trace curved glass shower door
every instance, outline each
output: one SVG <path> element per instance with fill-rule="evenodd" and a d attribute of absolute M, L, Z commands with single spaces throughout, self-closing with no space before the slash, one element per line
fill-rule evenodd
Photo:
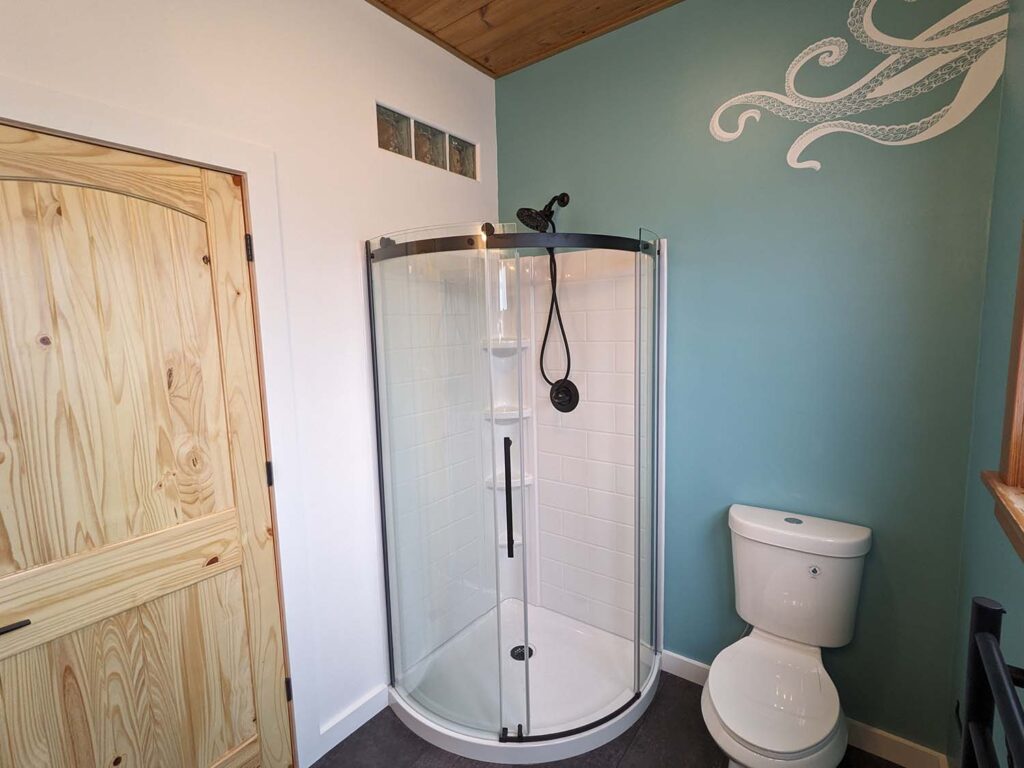
<path fill-rule="evenodd" d="M 517 323 L 518 260 L 499 257 L 478 243 L 459 242 L 460 249 L 373 259 L 370 272 L 382 495 L 386 540 L 392 676 L 396 690 L 434 719 L 440 715 L 453 730 L 491 737 L 526 720 L 526 662 L 513 666 L 504 662 L 510 648 L 525 643 L 524 614 L 513 599 L 522 600 L 522 512 L 524 483 L 518 355 L 521 346 Z M 374 250 L 402 244 L 401 235 L 373 242 Z M 443 237 L 448 229 L 415 232 Z"/>
<path fill-rule="evenodd" d="M 566 235 L 566 247 L 553 250 L 521 249 L 525 340 L 533 340 L 527 403 L 534 408 L 538 477 L 531 571 L 534 575 L 527 604 L 528 628 L 536 652 L 528 683 L 530 715 L 529 740 L 558 738 L 590 728 L 630 707 L 650 683 L 655 666 L 655 525 L 654 466 L 656 307 L 652 302 L 657 271 L 656 238 L 643 231 L 636 240 Z M 551 381 L 567 376 L 578 388 L 579 402 L 570 410 L 554 407 Z"/>
<path fill-rule="evenodd" d="M 497 563 L 497 606 L 499 675 L 501 688 L 501 726 L 498 733 L 500 739 L 518 738 L 519 733 L 529 733 L 531 713 L 530 682 L 532 650 L 528 629 L 528 607 L 527 564 L 530 559 L 530 534 L 528 523 L 535 484 L 531 455 L 531 435 L 526 428 L 531 415 L 524 402 L 525 367 L 528 363 L 529 339 L 525 338 L 522 317 L 524 263 L 515 249 L 493 248 L 486 247 L 487 278 L 485 288 L 491 337 L 485 345 L 491 383 L 490 414 L 484 414 L 493 431 L 495 465 L 493 489 L 498 534 Z M 492 234 L 502 234 L 511 229 L 500 224 Z M 481 238 L 488 244 L 489 234 Z"/>
<path fill-rule="evenodd" d="M 652 696 L 658 673 L 657 347 L 657 241 L 645 232 L 636 237 L 529 232 L 516 226 L 487 224 L 419 230 L 367 242 L 386 563 L 391 673 L 396 700 L 439 728 L 491 742 L 544 742 L 602 726 Z M 566 377 L 579 389 L 576 404 L 560 399 Z"/>

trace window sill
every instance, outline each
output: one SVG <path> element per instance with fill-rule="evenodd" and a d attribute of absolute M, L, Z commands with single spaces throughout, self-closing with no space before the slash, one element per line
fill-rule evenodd
<path fill-rule="evenodd" d="M 1024 560 L 1024 488 L 1011 487 L 1001 481 L 998 471 L 984 471 L 982 475 L 982 479 L 996 500 L 995 516 L 1020 557 Z"/>

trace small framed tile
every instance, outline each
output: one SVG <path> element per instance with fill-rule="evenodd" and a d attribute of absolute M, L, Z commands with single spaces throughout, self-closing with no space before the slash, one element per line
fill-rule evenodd
<path fill-rule="evenodd" d="M 446 154 L 446 140 L 444 132 L 429 125 L 416 121 L 414 133 L 414 145 L 415 159 L 420 161 L 443 169 L 447 169 Z"/>
<path fill-rule="evenodd" d="M 476 179 L 476 146 L 469 142 L 449 134 L 449 169 L 453 172 L 471 179 Z"/>
<path fill-rule="evenodd" d="M 378 146 L 389 151 L 412 158 L 411 122 L 410 118 L 400 113 L 378 104 L 377 108 L 377 120 Z"/>

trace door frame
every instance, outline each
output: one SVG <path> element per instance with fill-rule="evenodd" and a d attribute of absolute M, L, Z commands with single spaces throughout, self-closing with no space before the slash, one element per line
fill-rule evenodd
<path fill-rule="evenodd" d="M 274 537 L 285 671 L 294 682 L 296 666 L 302 669 L 301 681 L 315 681 L 314 657 L 302 649 L 294 657 L 311 660 L 306 664 L 293 665 L 289 653 L 290 643 L 285 611 L 285 583 L 295 584 L 301 591 L 303 578 L 285 578 L 283 550 L 289 563 L 303 563 L 304 531 L 301 514 L 286 515 L 288 525 L 281 527 L 279 509 L 300 510 L 298 482 L 279 483 L 279 477 L 297 478 L 298 451 L 295 430 L 295 406 L 290 364 L 291 354 L 280 227 L 275 154 L 269 149 L 155 117 L 45 89 L 40 86 L 0 77 L 0 124 L 173 161 L 177 163 L 239 175 L 243 180 L 243 207 L 247 232 L 252 234 L 257 258 L 249 264 L 265 448 L 269 462 L 273 456 L 275 474 L 274 485 L 268 488 Z M 292 762 L 299 767 L 298 722 L 317 724 L 319 719 L 315 706 L 297 708 L 294 701 L 288 702 Z M 324 734 L 316 725 L 316 740 L 309 740 L 313 759 L 334 745 L 334 740 L 321 750 Z M 302 600 L 289 601 L 289 609 L 296 626 L 305 625 Z M 268 411 L 272 400 L 276 421 L 271 422 Z"/>

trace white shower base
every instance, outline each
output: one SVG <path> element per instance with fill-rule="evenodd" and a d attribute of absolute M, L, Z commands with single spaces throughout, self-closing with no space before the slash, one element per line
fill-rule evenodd
<path fill-rule="evenodd" d="M 415 733 L 443 749 L 477 760 L 521 764 L 560 759 L 586 752 L 615 738 L 633 724 L 645 710 L 655 692 L 660 656 L 654 655 L 655 670 L 635 704 L 599 726 L 573 735 L 539 742 L 501 743 L 497 739 L 500 722 L 514 735 L 517 723 L 527 724 L 525 664 L 510 657 L 510 648 L 523 642 L 523 603 L 515 598 L 502 601 L 500 657 L 497 634 L 498 610 L 491 610 L 408 671 L 389 692 L 393 710 Z M 529 736 L 560 733 L 584 727 L 614 713 L 633 699 L 634 663 L 633 642 L 539 606 L 529 606 L 529 644 L 535 651 L 529 662 Z M 502 701 L 499 710 L 498 658 L 501 664 Z"/>

